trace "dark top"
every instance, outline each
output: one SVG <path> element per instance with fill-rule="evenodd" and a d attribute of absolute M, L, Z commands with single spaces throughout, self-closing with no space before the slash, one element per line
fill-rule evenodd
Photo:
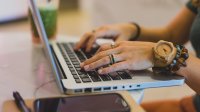
<path fill-rule="evenodd" d="M 200 7 L 198 7 L 198 8 L 192 5 L 191 1 L 186 4 L 186 5 L 191 11 L 197 15 L 195 19 L 191 28 L 190 35 L 190 40 L 194 49 L 195 49 L 196 53 L 198 58 L 200 58 Z M 196 95 L 194 98 L 194 104 L 196 108 L 197 112 L 200 112 L 200 95 Z"/>

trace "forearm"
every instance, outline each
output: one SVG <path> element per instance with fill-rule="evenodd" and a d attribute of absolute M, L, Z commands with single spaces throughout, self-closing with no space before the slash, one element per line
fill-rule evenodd
<path fill-rule="evenodd" d="M 170 41 L 170 37 L 169 39 L 170 35 L 169 31 L 166 27 L 160 28 L 150 28 L 142 26 L 141 25 L 141 30 L 140 37 L 137 39 L 140 41 L 147 41 L 156 42 L 160 40 Z"/>
<path fill-rule="evenodd" d="M 162 39 L 163 40 L 170 41 L 174 43 L 183 44 L 188 41 L 189 34 L 192 23 L 196 15 L 189 10 L 188 8 L 184 7 L 177 15 L 174 19 L 167 24 L 167 25 L 160 28 L 148 28 L 141 26 L 141 34 L 139 38 L 139 40 L 146 41 L 150 41 L 157 42 L 157 41 Z"/>
<path fill-rule="evenodd" d="M 200 59 L 197 58 L 191 55 L 190 56 L 186 61 L 187 65 L 187 67 L 181 67 L 181 69 L 177 71 L 177 75 L 178 74 L 185 77 L 186 81 L 187 84 L 195 91 L 199 94 L 200 94 Z"/>

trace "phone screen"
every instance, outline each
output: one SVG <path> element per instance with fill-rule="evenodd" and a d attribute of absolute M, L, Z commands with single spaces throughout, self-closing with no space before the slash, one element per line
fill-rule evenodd
<path fill-rule="evenodd" d="M 110 93 L 112 94 L 105 94 L 93 95 L 75 96 L 69 97 L 51 98 L 37 99 L 34 104 L 35 112 L 130 112 L 130 110 L 129 106 L 125 100 L 121 97 L 121 95 L 114 93 Z"/>

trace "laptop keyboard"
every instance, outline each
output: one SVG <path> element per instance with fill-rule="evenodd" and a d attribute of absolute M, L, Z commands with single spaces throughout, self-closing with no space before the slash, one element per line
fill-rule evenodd
<path fill-rule="evenodd" d="M 108 81 L 121 80 L 128 79 L 132 79 L 132 77 L 125 71 L 120 71 L 107 74 L 103 75 L 99 75 L 97 71 L 96 70 L 87 72 L 82 69 L 81 70 L 80 63 L 93 56 L 93 54 L 97 51 L 97 47 L 96 49 L 92 49 L 91 52 L 87 53 L 89 52 L 85 53 L 83 49 L 76 51 L 73 50 L 74 43 L 57 43 L 58 46 L 61 52 L 63 57 L 64 57 L 66 63 L 74 78 L 76 83 L 84 83 L 95 82 Z"/>

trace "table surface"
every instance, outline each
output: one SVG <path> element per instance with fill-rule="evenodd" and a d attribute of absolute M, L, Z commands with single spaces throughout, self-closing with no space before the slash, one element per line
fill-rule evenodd
<path fill-rule="evenodd" d="M 0 32 L 0 87 L 0 110 L 2 110 L 2 105 L 5 100 L 8 100 L 13 99 L 12 94 L 13 91 L 17 91 L 20 92 L 23 97 L 29 99 L 43 97 L 47 97 L 63 95 L 59 90 L 56 84 L 54 76 L 48 61 L 46 58 L 42 48 L 38 46 L 35 46 L 31 41 L 31 33 L 29 32 Z M 130 91 L 131 94 L 134 100 L 138 103 L 140 103 L 143 96 L 143 90 L 139 90 L 135 91 Z M 58 40 L 59 39 L 73 38 L 70 36 L 59 36 Z"/>

